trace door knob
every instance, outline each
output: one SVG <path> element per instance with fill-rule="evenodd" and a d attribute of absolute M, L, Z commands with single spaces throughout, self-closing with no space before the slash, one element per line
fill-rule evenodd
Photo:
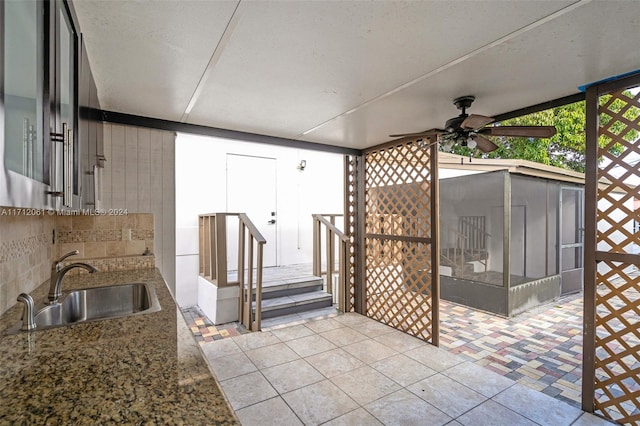
<path fill-rule="evenodd" d="M 276 220 L 274 219 L 270 220 L 269 219 L 268 224 L 275 224 L 276 222 Z"/>

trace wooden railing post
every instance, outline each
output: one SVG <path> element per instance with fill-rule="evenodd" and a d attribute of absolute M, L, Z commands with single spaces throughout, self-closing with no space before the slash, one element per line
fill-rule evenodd
<path fill-rule="evenodd" d="M 262 292 L 262 279 L 263 257 L 263 244 L 259 242 L 257 249 L 257 266 L 256 275 L 257 273 L 256 282 L 256 303 L 255 322 L 253 326 L 252 330 L 261 330 L 261 314 Z"/>
<path fill-rule="evenodd" d="M 245 267 L 245 228 L 243 223 L 239 220 L 238 259 L 238 270 L 237 272 L 241 295 L 241 321 L 245 327 L 249 328 L 249 320 L 251 301 L 251 296 L 246 287 L 244 271 Z M 248 305 L 250 309 L 246 309 Z"/>
<path fill-rule="evenodd" d="M 226 223 L 226 214 L 217 214 L 215 217 L 215 233 L 212 237 L 212 242 L 214 242 L 215 248 L 215 274 L 217 278 L 217 282 L 219 286 L 226 286 L 228 281 L 227 272 L 227 266 Z"/>
<path fill-rule="evenodd" d="M 248 292 L 247 300 L 248 322 L 246 326 L 248 329 L 253 330 L 254 318 L 253 310 L 254 292 L 253 269 L 253 245 L 254 239 L 250 234 L 248 239 L 247 258 L 247 294 Z"/>
<path fill-rule="evenodd" d="M 325 236 L 326 272 L 327 293 L 332 294 L 339 310 L 346 311 L 349 276 L 347 269 L 347 261 L 349 253 L 349 247 L 350 241 L 348 237 L 335 226 L 337 216 L 343 216 L 336 214 L 313 214 L 313 234 L 314 238 L 313 249 L 313 273 L 317 276 L 322 276 L 323 272 L 321 267 L 322 261 L 321 238 L 322 226 L 326 226 Z M 336 281 L 333 276 L 335 272 L 336 238 L 339 240 L 338 255 L 338 276 Z M 335 295 L 333 285 L 335 281 L 336 284 Z"/>
<path fill-rule="evenodd" d="M 248 329 L 252 331 L 259 331 L 261 328 L 261 316 L 263 265 L 263 246 L 267 242 L 244 213 L 239 213 L 239 252 L 238 275 L 243 293 L 241 316 L 243 325 Z M 254 295 L 255 293 L 255 314 L 253 311 Z M 256 243 L 257 254 L 254 257 L 254 249 Z M 254 262 L 256 265 L 256 270 L 254 275 Z M 245 280 L 245 267 L 247 270 L 247 275 Z"/>
<path fill-rule="evenodd" d="M 206 255 L 205 257 L 204 230 L 204 224 L 205 218 L 199 215 L 198 219 L 198 223 L 199 229 L 198 228 L 199 242 L 199 274 L 204 276 L 205 272 L 205 263 Z"/>
<path fill-rule="evenodd" d="M 321 230 L 321 222 L 313 214 L 313 275 L 317 276 L 321 276 L 322 272 L 321 267 L 321 236 L 320 238 Z"/>
<path fill-rule="evenodd" d="M 327 257 L 327 276 L 332 278 L 328 282 L 330 281 L 331 285 L 331 291 L 328 292 L 333 295 L 333 283 L 334 281 L 333 276 L 335 269 L 335 233 L 331 229 L 327 228 L 327 244 L 330 248 Z M 334 228 L 337 229 L 335 225 L 335 215 L 330 215 L 329 219 Z"/>
<path fill-rule="evenodd" d="M 327 226 L 325 235 L 326 239 L 325 241 L 326 247 L 326 273 L 327 293 L 333 295 L 333 285 L 334 259 L 334 243 L 333 234 L 330 228 Z"/>
<path fill-rule="evenodd" d="M 209 258 L 208 257 L 209 267 L 209 276 L 213 281 L 217 281 L 217 263 L 216 240 L 216 230 L 217 216 L 211 216 L 209 219 L 207 240 L 208 250 L 207 250 Z"/>
<path fill-rule="evenodd" d="M 347 274 L 346 270 L 347 244 L 345 241 L 341 241 L 339 251 L 339 259 L 338 296 L 339 308 L 342 312 L 346 312 L 346 291 L 347 283 L 346 278 Z"/>

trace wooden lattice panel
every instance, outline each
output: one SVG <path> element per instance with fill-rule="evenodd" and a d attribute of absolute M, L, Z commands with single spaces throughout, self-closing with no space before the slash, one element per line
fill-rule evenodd
<path fill-rule="evenodd" d="M 429 274 L 431 253 L 428 245 L 419 243 L 410 243 L 404 242 L 399 250 L 393 253 L 397 261 L 393 263 L 379 262 L 368 259 L 367 274 L 367 312 L 370 317 L 413 335 L 427 340 L 431 338 L 433 308 L 432 304 L 431 279 Z M 367 246 L 374 246 L 381 241 L 377 239 L 367 239 Z"/>
<path fill-rule="evenodd" d="M 596 297 L 596 343 L 595 366 L 595 409 L 607 417 L 625 423 L 640 424 L 640 279 L 637 266 L 616 262 L 604 262 L 599 269 L 607 271 L 598 273 L 598 289 Z"/>
<path fill-rule="evenodd" d="M 605 145 L 599 149 L 600 167 L 598 174 L 601 181 L 611 183 L 598 188 L 598 250 L 619 253 L 632 253 L 640 243 L 640 234 L 635 232 L 634 225 L 640 222 L 640 210 L 634 210 L 634 200 L 640 198 L 640 187 L 636 185 L 640 177 L 640 166 L 638 162 L 640 155 L 640 145 L 637 140 L 640 135 L 640 92 L 633 96 L 627 91 L 611 94 L 600 108 L 600 139 Z"/>
<path fill-rule="evenodd" d="M 346 266 L 348 270 L 348 282 L 346 311 L 351 312 L 355 310 L 356 284 L 355 286 L 356 274 L 357 232 L 357 189 L 358 156 L 349 155 L 345 157 L 345 212 L 344 216 L 345 224 L 345 233 L 350 239 L 349 252 L 346 262 Z"/>
<path fill-rule="evenodd" d="M 634 200 L 640 198 L 637 182 L 640 178 L 640 168 L 638 164 L 640 153 L 640 94 L 633 95 L 628 91 L 619 91 L 600 98 L 599 120 L 600 126 L 598 156 L 599 160 L 597 176 L 598 182 L 596 219 L 598 231 L 596 240 L 597 246 L 596 256 L 598 260 L 597 289 L 595 304 L 595 369 L 594 408 L 599 414 L 625 424 L 640 425 L 640 299 L 639 256 L 633 254 L 640 243 L 640 235 L 634 228 L 640 220 L 640 211 L 634 209 Z"/>
<path fill-rule="evenodd" d="M 435 191 L 431 181 L 432 173 L 431 150 L 414 141 L 409 141 L 371 150 L 365 153 L 365 251 L 366 311 L 368 316 L 422 339 L 434 341 L 434 314 L 437 310 L 437 300 L 433 296 L 432 263 L 433 256 L 431 240 L 432 206 Z"/>

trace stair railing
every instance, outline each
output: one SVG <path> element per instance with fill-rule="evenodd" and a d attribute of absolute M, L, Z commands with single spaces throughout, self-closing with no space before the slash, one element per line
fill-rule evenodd
<path fill-rule="evenodd" d="M 447 242 L 454 243 L 454 247 L 441 248 L 441 257 L 449 262 L 458 271 L 454 275 L 460 278 L 464 278 L 465 272 L 464 266 L 468 258 L 479 261 L 484 267 L 484 272 L 487 273 L 488 263 L 487 239 L 492 236 L 484 230 L 484 227 L 478 225 L 468 219 L 476 217 L 460 217 L 458 230 L 441 221 L 441 227 L 445 232 Z"/>
<path fill-rule="evenodd" d="M 238 285 L 240 290 L 239 315 L 240 320 L 248 330 L 257 331 L 261 329 L 261 310 L 263 266 L 263 246 L 267 242 L 245 213 L 212 213 L 199 215 L 199 274 L 219 287 L 229 287 Z M 234 216 L 238 218 L 239 225 L 238 242 L 238 281 L 229 282 L 227 264 L 228 259 L 227 242 L 227 216 Z M 252 308 L 255 293 L 255 313 Z"/>
<path fill-rule="evenodd" d="M 466 236 L 465 244 L 463 247 L 464 253 L 468 253 L 471 259 L 476 259 L 484 265 L 484 272 L 487 273 L 488 263 L 488 257 L 487 240 L 492 236 L 486 232 L 486 216 L 460 216 L 458 219 L 458 229 Z"/>
<path fill-rule="evenodd" d="M 463 248 L 465 244 L 466 237 L 459 231 L 447 225 L 441 220 L 441 226 L 446 232 L 446 241 L 449 243 L 454 242 L 454 246 L 452 247 L 441 248 L 441 257 L 447 260 L 452 266 L 454 276 L 464 277 L 464 265 L 465 261 L 464 257 Z M 462 275 L 457 275 L 455 271 L 457 267 Z"/>
<path fill-rule="evenodd" d="M 263 248 L 266 240 L 251 221 L 245 213 L 238 214 L 239 224 L 238 265 L 238 278 L 240 290 L 240 309 L 243 326 L 252 331 L 259 331 L 261 327 L 262 284 L 263 274 Z M 252 308 L 253 304 L 254 286 L 255 284 L 255 313 Z M 254 260 L 254 243 L 257 244 L 256 257 Z M 247 271 L 247 276 L 245 282 L 245 264 Z M 254 267 L 256 272 L 254 278 Z"/>
<path fill-rule="evenodd" d="M 341 214 L 313 214 L 313 275 L 321 277 L 326 274 L 326 281 L 327 293 L 332 294 L 334 301 L 340 311 L 345 312 L 347 308 L 346 296 L 350 277 L 346 262 L 348 257 L 350 241 L 348 237 L 336 227 L 336 218 L 344 216 Z M 322 227 L 325 227 L 324 239 L 326 263 L 326 270 L 322 271 Z M 338 243 L 338 270 L 335 270 L 336 239 Z M 334 272 L 338 272 L 338 277 L 336 285 L 337 295 L 337 301 L 334 292 Z"/>

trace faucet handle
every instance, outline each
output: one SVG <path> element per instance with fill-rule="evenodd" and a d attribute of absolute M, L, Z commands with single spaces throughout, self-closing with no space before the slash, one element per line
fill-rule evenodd
<path fill-rule="evenodd" d="M 56 264 L 61 262 L 67 258 L 79 254 L 79 252 L 78 250 L 74 250 L 65 254 L 61 257 L 55 262 Z"/>

